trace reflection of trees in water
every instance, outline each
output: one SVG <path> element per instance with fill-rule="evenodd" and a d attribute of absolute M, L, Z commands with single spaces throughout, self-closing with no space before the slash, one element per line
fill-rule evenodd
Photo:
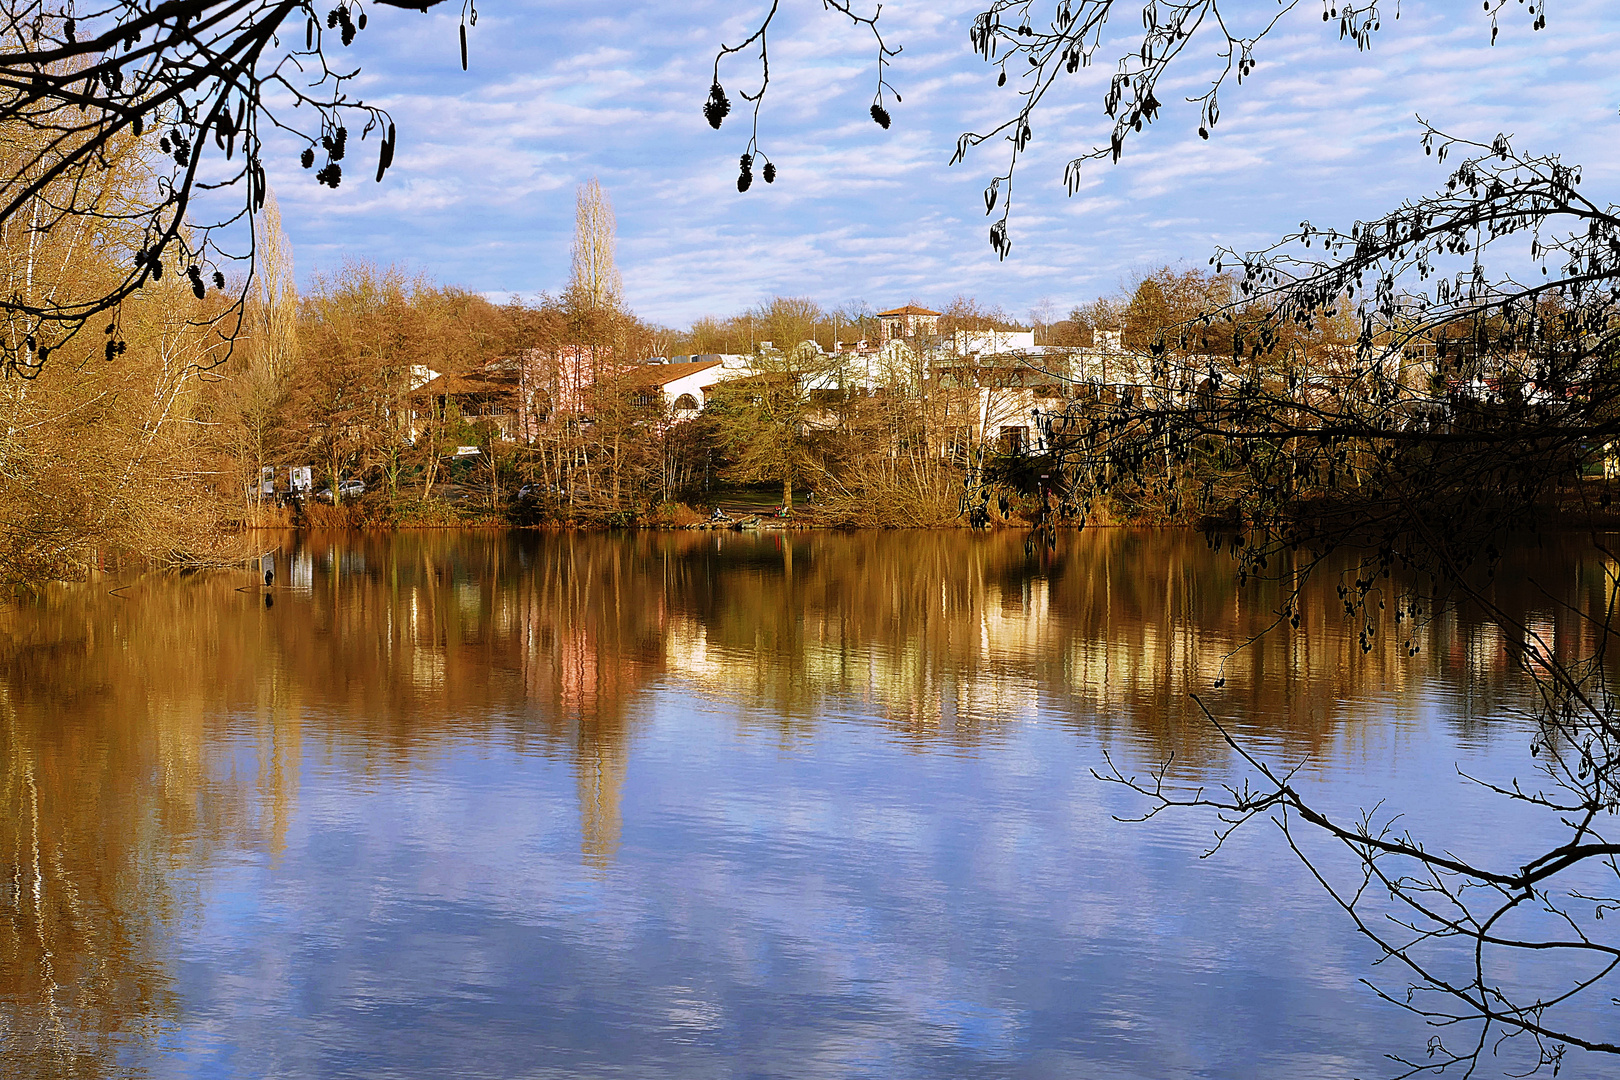
<path fill-rule="evenodd" d="M 148 1037 L 176 1019 L 165 947 L 184 904 L 183 872 L 221 842 L 237 842 L 249 826 L 233 783 L 207 775 L 200 719 L 207 704 L 183 665 L 155 663 L 133 684 L 114 689 L 97 681 L 92 649 L 62 644 L 39 655 L 82 693 L 49 695 L 43 705 L 9 680 L 0 687 L 0 966 L 0 1033 L 7 1076 L 108 1076 L 120 1042 Z M 264 780 L 277 796 L 285 796 L 288 774 L 273 757 Z M 284 836 L 285 813 L 267 828 L 273 842 Z M 286 810 L 285 797 L 270 802 Z M 273 742 L 286 738 L 282 724 Z"/>
<path fill-rule="evenodd" d="M 168 898 L 148 897 L 146 904 L 137 904 L 126 881 L 153 872 L 155 830 L 117 827 L 131 808 L 108 778 L 76 766 L 87 749 L 77 738 L 45 739 L 7 703 L 0 726 L 0 866 L 6 871 L 0 925 L 0 1046 L 14 1075 L 91 1077 L 106 1074 L 115 1038 L 132 1023 L 156 1022 L 169 1013 L 168 982 L 152 951 L 168 913 Z M 105 837 L 99 819 L 110 811 L 115 816 Z"/>
<path fill-rule="evenodd" d="M 1031 713 L 1044 698 L 1072 720 L 1198 761 L 1217 749 L 1186 696 L 1225 678 L 1221 694 L 1250 725 L 1284 741 L 1312 747 L 1338 730 L 1343 721 L 1380 710 L 1413 708 L 1407 689 L 1438 674 L 1446 683 L 1499 685 L 1507 672 L 1503 656 L 1469 646 L 1478 659 L 1460 669 L 1434 647 L 1460 633 L 1479 636 L 1481 624 L 1451 612 L 1416 631 L 1419 658 L 1406 655 L 1407 623 L 1394 624 L 1396 582 L 1364 652 L 1359 627 L 1346 622 L 1331 572 L 1308 582 L 1301 628 L 1238 648 L 1271 623 L 1283 596 L 1277 583 L 1236 584 L 1232 561 L 1192 533 L 1095 530 L 1063 536 L 1055 552 L 1028 554 L 1021 535 L 940 533 L 839 536 L 818 534 L 699 544 L 686 556 L 701 587 L 671 597 L 670 653 L 673 670 L 756 705 L 780 724 L 803 724 L 830 698 L 851 698 L 913 737 L 970 743 L 1006 720 Z"/>
<path fill-rule="evenodd" d="M 605 864 L 617 849 L 621 828 L 620 800 L 628 758 L 628 710 L 631 702 L 664 665 L 662 644 L 667 620 L 666 592 L 658 587 L 662 567 L 645 564 L 633 546 L 565 535 L 550 543 L 523 546 L 524 571 L 513 586 L 520 614 L 517 626 L 525 700 L 554 738 L 571 748 L 577 775 L 583 852 L 592 863 Z"/>
<path fill-rule="evenodd" d="M 301 757 L 299 683 L 250 662 L 257 649 L 250 635 L 228 633 L 219 613 L 229 589 L 163 582 L 128 602 L 104 595 L 103 586 L 58 586 L 39 601 L 0 608 L 0 1037 L 8 1076 L 128 1075 L 114 1065 L 119 1044 L 148 1038 L 177 1022 L 167 946 L 187 905 L 189 874 L 221 847 L 252 846 L 276 855 L 284 846 L 296 796 Z M 214 764 L 247 743 L 258 755 L 257 773 L 232 775 Z"/>
<path fill-rule="evenodd" d="M 121 1036 L 174 1019 L 164 949 L 185 895 L 178 881 L 222 847 L 243 846 L 277 857 L 296 809 L 300 765 L 311 753 L 330 754 L 361 775 L 411 768 L 470 738 L 568 758 L 577 776 L 583 857 L 600 866 L 615 854 L 636 705 L 656 678 L 748 705 L 743 723 L 776 725 L 784 739 L 807 732 L 827 710 L 867 716 L 917 745 L 970 745 L 1042 707 L 1072 723 L 1196 769 L 1225 757 L 1185 700 L 1224 672 L 1222 715 L 1239 717 L 1252 734 L 1355 761 L 1365 717 L 1415 717 L 1418 686 L 1454 699 L 1440 714 L 1473 737 L 1512 679 L 1507 648 L 1493 624 L 1453 609 L 1422 623 L 1417 658 L 1406 656 L 1393 581 L 1366 652 L 1326 573 L 1307 582 L 1300 631 L 1274 634 L 1225 659 L 1273 619 L 1279 585 L 1235 583 L 1232 563 L 1195 534 L 1099 530 L 1061 537 L 1055 551 L 1027 553 L 1021 535 L 952 533 L 539 535 L 443 534 L 285 538 L 273 609 L 232 574 L 146 579 L 116 598 L 97 585 L 55 587 L 39 601 L 0 610 L 0 1032 L 41 1075 L 96 1074 Z M 1523 579 L 1531 566 L 1548 592 L 1590 612 L 1611 601 L 1598 559 L 1574 540 L 1512 554 L 1496 573 L 1498 601 L 1567 656 L 1591 649 L 1590 630 Z"/>
<path fill-rule="evenodd" d="M 1511 665 L 1492 624 L 1455 610 L 1397 623 L 1394 611 L 1407 586 L 1390 579 L 1369 626 L 1347 620 L 1332 572 L 1316 574 L 1305 586 L 1301 627 L 1244 644 L 1272 623 L 1283 596 L 1279 582 L 1236 583 L 1232 560 L 1194 533 L 1095 530 L 1062 536 L 1055 552 L 1029 554 L 1019 534 L 913 533 L 837 534 L 437 535 L 328 542 L 316 564 L 336 568 L 353 545 L 364 547 L 363 571 L 333 572 L 314 618 L 326 636 L 278 638 L 285 669 L 311 682 L 364 695 L 337 703 L 384 726 L 403 723 L 401 750 L 417 750 L 451 719 L 456 733 L 521 715 L 509 729 L 572 754 L 591 793 L 621 774 L 632 702 L 660 674 L 749 705 L 752 720 L 799 732 L 831 704 L 843 702 L 912 738 L 970 744 L 1008 720 L 1028 716 L 1045 699 L 1071 720 L 1196 762 L 1220 752 L 1186 698 L 1224 678 L 1220 698 L 1255 731 L 1306 750 L 1345 732 L 1344 723 L 1378 713 L 1414 716 L 1417 685 L 1437 687 L 1465 705 L 1456 722 L 1467 724 L 1499 696 Z M 1523 554 L 1524 561 L 1563 575 L 1546 585 L 1589 609 L 1605 600 L 1595 562 L 1574 541 Z M 1583 629 L 1507 565 L 1497 577 L 1510 605 L 1553 628 L 1560 648 L 1577 648 Z"/>

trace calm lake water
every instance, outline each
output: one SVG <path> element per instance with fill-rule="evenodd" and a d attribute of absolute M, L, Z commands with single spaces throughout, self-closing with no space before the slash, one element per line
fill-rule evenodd
<path fill-rule="evenodd" d="M 1375 957 L 1264 822 L 1204 860 L 1214 821 L 1189 813 L 1121 824 L 1141 800 L 1092 776 L 1106 752 L 1128 772 L 1173 759 L 1173 777 L 1214 783 L 1232 774 L 1232 756 L 1187 698 L 1195 690 L 1251 747 L 1291 765 L 1324 805 L 1347 809 L 1383 798 L 1464 855 L 1545 838 L 1456 774 L 1525 775 L 1529 729 L 1511 711 L 1523 694 L 1496 629 L 1452 612 L 1421 629 L 1416 658 L 1387 626 L 1365 654 L 1327 573 L 1309 585 L 1304 624 L 1224 658 L 1274 618 L 1276 584 L 1238 586 L 1231 561 L 1196 534 L 1102 531 L 1062 537 L 1055 551 L 1029 553 L 1017 534 L 275 536 L 275 587 L 266 593 L 248 571 L 136 575 L 56 588 L 0 610 L 0 1067 L 4 1077 L 1341 1077 L 1389 1075 L 1385 1052 L 1420 1053 L 1428 1031 L 1362 986 Z M 1582 629 L 1555 599 L 1590 609 L 1607 601 L 1599 557 L 1573 539 L 1515 553 L 1498 580 L 1527 622 L 1574 648 Z M 1619 1075 L 1613 1062 L 1570 1058 L 1563 1075 Z"/>

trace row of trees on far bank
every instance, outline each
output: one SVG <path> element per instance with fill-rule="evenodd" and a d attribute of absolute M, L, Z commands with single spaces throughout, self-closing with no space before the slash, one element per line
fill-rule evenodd
<path fill-rule="evenodd" d="M 1033 457 L 1031 401 L 1051 415 L 1101 402 L 1096 389 L 1035 359 L 986 359 L 994 368 L 944 366 L 916 351 L 868 352 L 866 385 L 846 385 L 835 343 L 877 339 L 878 327 L 869 307 L 829 313 L 807 299 L 777 297 L 729 319 L 701 319 L 684 332 L 647 324 L 625 309 L 607 269 L 576 259 L 576 282 L 560 296 L 503 304 L 393 270 L 357 263 L 316 281 L 298 300 L 275 268 L 289 261 L 284 240 L 267 244 L 265 284 L 254 295 L 236 360 L 218 375 L 213 425 L 221 498 L 255 512 L 262 506 L 261 469 L 311 464 L 323 487 L 357 476 L 371 489 L 359 516 L 441 519 L 445 493 L 480 513 L 509 513 L 518 521 L 627 522 L 674 503 L 707 504 L 729 485 L 771 485 L 790 508 L 813 490 L 815 513 L 828 522 L 873 525 L 943 525 L 1100 512 L 1105 501 L 1121 519 L 1171 520 L 1182 506 L 1143 497 L 1140 484 L 1117 483 L 1114 494 L 1073 490 L 1057 460 Z M 1167 268 L 1143 278 L 1129 293 L 1086 306 L 1046 326 L 1046 336 L 1089 350 L 1112 330 L 1112 346 L 1145 356 L 1170 333 L 1178 350 L 1232 349 L 1234 321 L 1214 322 L 1190 340 L 1180 328 L 1190 316 L 1236 292 L 1228 276 Z M 716 380 L 702 413 L 674 415 L 648 377 L 663 369 L 646 358 L 716 353 L 747 356 L 748 377 Z M 941 313 L 939 332 L 1028 329 L 998 309 L 958 296 Z M 518 431 L 510 399 L 526 394 L 533 408 Z M 1300 345 L 1319 352 L 1336 337 L 1319 329 Z M 600 210 L 582 203 L 581 232 L 594 228 Z M 516 506 L 511 496 L 523 484 L 535 495 Z"/>
<path fill-rule="evenodd" d="M 1580 474 L 1620 438 L 1620 207 L 1582 186 L 1582 168 L 1476 127 L 1467 139 L 1421 127 L 1422 149 L 1450 170 L 1441 188 L 1364 221 L 1301 228 L 1270 248 L 1215 253 L 1211 272 L 1160 272 L 1124 297 L 1033 320 L 1044 346 L 1118 345 L 1142 361 L 1129 383 L 1104 378 L 1054 399 L 1051 459 L 993 458 L 985 438 L 957 454 L 958 396 L 902 379 L 890 392 L 810 402 L 789 381 L 834 340 L 871 336 L 870 312 L 785 301 L 675 334 L 642 325 L 618 303 L 603 244 L 584 244 L 567 296 L 509 308 L 388 271 L 351 267 L 295 300 L 274 271 L 256 295 L 227 289 L 232 259 L 192 197 L 222 181 L 236 190 L 243 220 L 269 221 L 259 125 L 280 128 L 316 182 L 337 188 L 345 155 L 373 136 L 379 180 L 394 156 L 393 122 L 349 98 L 321 40 L 349 43 L 367 18 L 344 3 L 296 37 L 297 4 L 119 1 L 92 11 L 20 3 L 7 6 L 0 213 L 0 580 L 11 583 L 75 575 L 111 548 L 188 560 L 225 558 L 223 519 L 243 514 L 263 463 L 303 462 L 380 479 L 378 500 L 428 505 L 448 446 L 486 442 L 489 499 L 523 475 L 541 480 L 552 512 L 611 521 L 723 476 L 780 482 L 785 499 L 807 481 L 866 524 L 981 520 L 1057 480 L 1059 512 L 1151 520 L 1229 509 L 1240 575 L 1270 575 L 1285 588 L 1266 636 L 1299 627 L 1322 607 L 1305 583 L 1325 571 L 1364 651 L 1389 634 L 1414 653 L 1435 611 L 1460 598 L 1482 613 L 1537 689 L 1523 774 L 1481 779 L 1506 802 L 1546 822 L 1483 852 L 1454 852 L 1381 798 L 1358 815 L 1323 807 L 1291 758 L 1268 759 L 1220 725 L 1239 775 L 1225 791 L 1179 788 L 1170 761 L 1150 777 L 1107 774 L 1142 794 L 1146 813 L 1202 807 L 1217 825 L 1217 847 L 1248 821 L 1270 820 L 1382 959 L 1381 994 L 1434 1026 L 1430 1043 L 1392 1057 L 1392 1073 L 1548 1073 L 1615 1057 L 1620 841 L 1602 825 L 1620 809 L 1620 709 L 1612 684 L 1620 572 L 1603 536 L 1588 606 L 1548 604 L 1573 631 L 1560 633 L 1502 600 L 1480 566 L 1496 570 L 1506 532 L 1535 522 L 1549 495 L 1602 493 Z M 957 143 L 957 159 L 988 142 L 1008 154 L 983 194 L 993 249 L 1008 256 L 1014 166 L 1047 121 L 1085 140 L 1064 172 L 1069 190 L 1161 120 L 1160 77 L 1213 47 L 1225 62 L 1195 100 L 1199 135 L 1218 138 L 1219 98 L 1250 76 L 1272 26 L 1316 12 L 1286 3 L 1252 21 L 1226 0 L 987 0 L 965 29 L 1012 105 Z M 554 404 L 534 441 L 495 448 L 488 417 L 445 407 L 411 440 L 415 367 L 471 376 L 485 360 L 547 346 L 589 394 Z M 649 354 L 752 352 L 767 339 L 785 350 L 695 422 L 672 424 L 612 368 Z M 737 190 L 776 175 L 758 140 L 772 4 L 743 46 L 720 48 L 703 115 L 717 128 L 732 107 L 719 80 L 757 62 Z M 1043 99 L 1059 79 L 1094 80 L 1112 136 L 1095 142 Z M 1375 3 L 1323 8 L 1323 26 L 1366 51 L 1389 10 Z M 1014 321 L 964 304 L 940 328 L 980 328 Z M 266 110 L 271 81 L 288 91 L 305 124 Z M 876 122 L 888 128 L 886 47 L 879 38 Z M 1513 5 L 1488 0 L 1479 15 L 1493 42 Z M 875 32 L 878 8 L 830 6 Z M 1525 955 L 1557 966 L 1557 980 L 1526 976 Z M 1546 4 L 1518 7 L 1539 31 Z M 279 78 L 294 64 L 313 84 Z"/>
<path fill-rule="evenodd" d="M 483 512 L 504 511 L 511 491 L 529 481 L 542 493 L 523 513 L 579 521 L 625 521 L 672 502 L 704 503 L 725 484 L 771 484 L 792 504 L 813 489 L 819 509 L 837 521 L 867 524 L 948 524 L 1013 514 L 1056 484 L 1038 484 L 1040 466 L 1002 452 L 995 424 L 914 367 L 885 374 L 886 392 L 803 393 L 806 378 L 821 374 L 837 344 L 879 338 L 874 307 L 860 303 L 830 311 L 805 298 L 777 297 L 735 316 L 699 319 L 683 331 L 652 325 L 627 309 L 614 265 L 612 209 L 598 185 L 581 187 L 572 283 L 560 295 L 504 304 L 403 271 L 356 262 L 313 280 L 300 297 L 272 192 L 254 219 L 258 265 L 247 288 L 220 288 L 186 266 L 150 279 L 109 314 L 103 332 L 56 339 L 22 308 L 6 314 L 7 378 L 0 383 L 0 581 L 17 584 L 75 575 L 116 551 L 181 561 L 226 559 L 235 553 L 228 524 L 263 511 L 262 470 L 309 464 L 325 486 L 361 476 L 376 493 L 368 510 L 398 519 L 440 513 L 443 494 L 468 495 Z M 1036 329 L 1038 344 L 1086 348 L 1116 330 L 1127 348 L 1145 349 L 1169 328 L 1236 295 L 1233 279 L 1200 271 L 1166 270 L 1148 276 L 1130 291 L 1056 317 L 1049 309 L 1024 320 L 964 296 L 941 305 L 940 332 Z M 121 262 L 141 247 L 138 228 L 116 214 L 85 213 L 41 229 L 0 233 L 0 272 L 25 309 L 103 293 L 127 273 Z M 455 396 L 418 397 L 425 375 L 475 380 L 497 361 L 546 357 L 544 422 L 508 442 L 488 412 L 463 411 Z M 748 354 L 760 375 L 723 391 L 700 416 L 677 424 L 636 375 L 635 362 L 654 356 Z M 154 181 L 160 132 L 114 140 L 97 196 L 110 209 Z M 1164 507 L 1136 498 L 1121 512 L 1150 518 Z"/>

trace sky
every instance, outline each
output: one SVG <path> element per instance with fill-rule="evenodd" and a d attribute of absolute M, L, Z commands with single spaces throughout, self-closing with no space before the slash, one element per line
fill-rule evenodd
<path fill-rule="evenodd" d="M 598 177 L 618 215 L 618 261 L 629 306 L 641 317 L 673 326 L 740 311 L 775 295 L 806 296 L 829 308 L 860 300 L 880 309 L 913 301 L 938 307 L 963 294 L 1023 317 L 1043 303 L 1059 315 L 1165 264 L 1203 265 L 1217 247 L 1256 248 L 1302 223 L 1348 226 L 1443 185 L 1446 169 L 1422 153 L 1417 116 L 1454 135 L 1485 141 L 1506 131 L 1521 150 L 1558 153 L 1584 166 L 1586 194 L 1610 201 L 1620 179 L 1620 6 L 1603 0 L 1549 0 L 1548 27 L 1534 33 L 1523 0 L 1505 7 L 1496 45 L 1478 0 L 1396 0 L 1368 52 L 1340 38 L 1317 0 L 1302 0 L 1257 47 L 1255 74 L 1222 92 L 1222 119 L 1209 143 L 1197 138 L 1197 109 L 1183 102 L 1214 72 L 1216 42 L 1199 43 L 1159 93 L 1171 104 L 1117 165 L 1089 165 L 1074 197 L 1063 189 L 1064 162 L 1108 138 L 1101 100 L 1117 53 L 1139 43 L 1139 5 L 1123 0 L 1110 39 L 1116 52 L 1056 87 L 1034 124 L 1034 142 L 1019 164 L 1010 258 L 1000 262 L 990 247 L 981 191 L 1006 160 L 992 144 L 949 166 L 957 135 L 1008 113 L 1015 99 L 968 44 L 974 0 L 889 0 L 880 13 L 886 40 L 902 47 L 887 76 L 902 97 L 887 132 L 870 119 L 876 55 L 870 37 L 815 0 L 783 0 L 771 36 L 771 84 L 760 122 L 761 144 L 780 170 L 776 183 L 736 192 L 737 160 L 749 136 L 739 92 L 758 82 L 758 67 L 733 57 L 720 71 L 735 108 L 719 132 L 702 118 L 716 46 L 745 38 L 769 0 L 563 3 L 546 0 L 488 0 L 469 32 L 469 71 L 461 71 L 454 2 L 424 14 L 372 4 L 367 28 L 339 58 L 359 66 L 355 95 L 389 110 L 399 127 L 397 160 L 382 184 L 371 182 L 372 144 L 352 149 L 353 171 L 338 190 L 320 187 L 288 151 L 267 163 L 303 284 L 355 260 L 394 265 L 501 299 L 562 290 L 568 281 L 577 185 Z M 1233 0 L 1223 8 L 1235 30 L 1251 33 L 1278 12 L 1277 0 Z"/>

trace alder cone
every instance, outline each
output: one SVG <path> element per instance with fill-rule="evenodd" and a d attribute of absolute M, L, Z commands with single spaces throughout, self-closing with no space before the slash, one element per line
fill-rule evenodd
<path fill-rule="evenodd" d="M 718 129 L 730 111 L 731 105 L 720 83 L 716 81 L 711 85 L 709 97 L 705 103 L 703 111 L 706 119 L 712 128 Z"/>

